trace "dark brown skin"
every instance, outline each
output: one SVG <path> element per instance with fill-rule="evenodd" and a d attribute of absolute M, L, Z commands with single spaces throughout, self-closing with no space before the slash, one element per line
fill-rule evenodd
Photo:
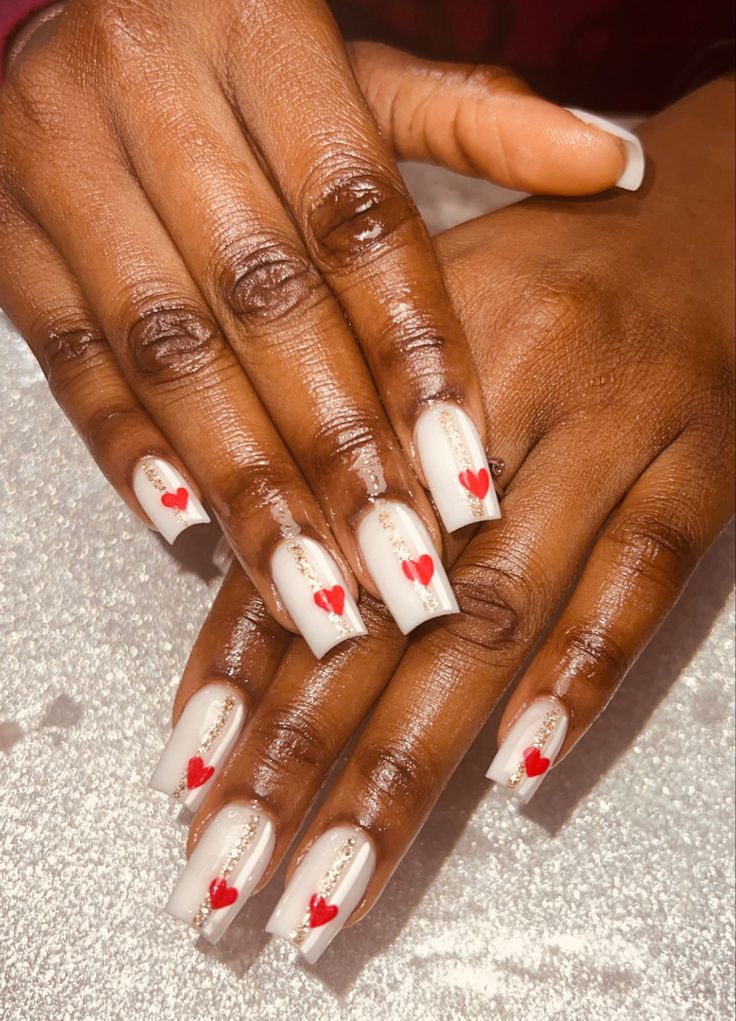
<path fill-rule="evenodd" d="M 353 922 L 370 910 L 455 768 L 535 643 L 545 637 L 512 695 L 500 725 L 499 740 L 524 707 L 536 697 L 555 694 L 572 716 L 563 754 L 587 731 L 678 596 L 701 555 L 734 513 L 733 83 L 717 80 L 648 122 L 641 131 L 651 166 L 643 194 L 615 194 L 593 201 L 532 200 L 461 226 L 437 239 L 437 251 L 479 369 L 485 406 L 498 451 L 506 460 L 504 516 L 459 543 L 451 576 L 463 615 L 436 622 L 407 643 L 372 599 L 361 601 L 371 634 L 316 663 L 301 640 L 294 640 L 220 779 L 193 822 L 190 849 L 223 801 L 258 801 L 274 820 L 278 844 L 264 883 L 271 878 L 341 750 L 372 707 L 373 714 L 317 816 L 297 846 L 290 871 L 316 837 L 335 824 L 358 824 L 374 839 L 377 869 Z M 176 716 L 194 690 L 216 675 L 249 688 L 248 637 L 232 672 L 216 668 L 223 631 L 204 627 L 177 697 Z M 223 593 L 215 610 L 252 620 L 260 600 L 242 588 L 239 609 Z M 550 633 L 544 634 L 580 568 L 580 576 Z"/>
<path fill-rule="evenodd" d="M 434 160 L 537 192 L 590 193 L 611 186 L 624 166 L 619 142 L 541 100 L 506 72 L 429 64 L 380 46 L 357 45 L 347 52 L 327 6 L 319 0 L 161 0 L 69 0 L 57 18 L 20 38 L 0 100 L 0 302 L 32 346 L 58 399 L 113 485 L 140 516 L 130 481 L 139 458 L 154 453 L 175 465 L 210 504 L 268 608 L 286 627 L 293 627 L 272 583 L 269 562 L 287 523 L 320 540 L 335 556 L 351 585 L 377 594 L 358 553 L 355 529 L 368 504 L 363 465 L 379 467 L 389 496 L 418 511 L 441 549 L 438 525 L 425 493 L 412 442 L 415 421 L 428 402 L 459 400 L 485 435 L 481 395 L 467 344 L 450 302 L 429 238 L 398 173 L 393 155 Z"/>

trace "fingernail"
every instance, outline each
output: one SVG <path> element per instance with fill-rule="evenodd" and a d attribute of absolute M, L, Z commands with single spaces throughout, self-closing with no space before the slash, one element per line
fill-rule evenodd
<path fill-rule="evenodd" d="M 424 411 L 418 420 L 415 432 L 415 442 L 422 468 L 433 498 L 446 529 L 450 532 L 474 522 L 499 518 L 501 514 L 485 452 L 476 429 L 470 417 L 458 407 L 448 404 L 441 404 Z"/>
<path fill-rule="evenodd" d="M 364 561 L 381 596 L 404 635 L 426 620 L 457 612 L 459 608 L 443 566 L 426 529 L 417 515 L 403 504 L 380 500 L 362 520 L 358 529 L 358 541 Z"/>
<path fill-rule="evenodd" d="M 224 684 L 215 683 L 204 686 L 190 698 L 168 741 L 150 781 L 151 787 L 171 796 L 191 811 L 195 811 L 212 785 L 212 779 L 225 762 L 243 726 L 245 715 L 243 700 L 235 689 Z"/>
<path fill-rule="evenodd" d="M 363 897 L 375 866 L 375 853 L 371 842 L 361 830 L 344 826 L 330 829 L 314 843 L 301 863 L 267 923 L 266 931 L 289 940 L 311 965 L 315 963 L 339 932 Z"/>
<path fill-rule="evenodd" d="M 299 537 L 282 541 L 272 557 L 272 577 L 283 603 L 315 656 L 319 659 L 330 649 L 347 639 L 367 634 L 366 628 L 357 606 L 337 565 L 321 544 L 308 538 Z"/>
<path fill-rule="evenodd" d="M 510 729 L 489 768 L 486 776 L 520 797 L 524 802 L 528 802 L 536 791 L 562 747 L 568 725 L 568 716 L 564 707 L 556 699 L 540 699 L 529 705 Z"/>
<path fill-rule="evenodd" d="M 213 566 L 223 575 L 227 573 L 234 559 L 234 555 L 231 546 L 226 536 L 222 535 L 218 541 L 213 552 L 212 558 Z"/>
<path fill-rule="evenodd" d="M 230 804 L 219 811 L 208 824 L 172 891 L 165 909 L 168 914 L 194 928 L 212 944 L 218 941 L 247 901 L 269 863 L 274 848 L 274 833 L 272 824 L 260 811 L 244 805 Z"/>
<path fill-rule="evenodd" d="M 626 164 L 623 172 L 615 184 L 619 187 L 631 191 L 636 191 L 641 186 L 645 172 L 645 157 L 643 147 L 637 136 L 614 122 L 587 111 L 575 108 L 565 108 L 569 112 L 583 122 L 598 127 L 623 141 L 626 154 Z"/>
<path fill-rule="evenodd" d="M 166 461 L 159 458 L 147 457 L 138 462 L 133 473 L 133 490 L 140 505 L 160 533 L 169 543 L 173 543 L 180 533 L 193 525 L 211 522 L 210 518 L 180 473 Z"/>

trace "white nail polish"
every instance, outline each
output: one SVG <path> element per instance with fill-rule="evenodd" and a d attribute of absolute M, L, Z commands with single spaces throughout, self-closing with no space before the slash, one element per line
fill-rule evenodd
<path fill-rule="evenodd" d="M 284 540 L 277 548 L 271 562 L 273 580 L 287 610 L 315 656 L 320 658 L 333 647 L 347 639 L 367 634 L 366 628 L 356 604 L 336 563 L 320 543 L 305 537 Z"/>
<path fill-rule="evenodd" d="M 369 839 L 360 829 L 343 826 L 331 829 L 316 840 L 301 863 L 267 923 L 266 931 L 292 941 L 310 965 L 315 963 L 338 933 L 362 899 L 375 867 L 375 852 Z"/>
<path fill-rule="evenodd" d="M 156 528 L 169 543 L 173 543 L 181 532 L 193 525 L 208 523 L 210 519 L 203 507 L 179 472 L 164 459 L 148 457 L 142 459 L 135 467 L 132 483 L 137 500 Z"/>
<path fill-rule="evenodd" d="M 213 683 L 202 688 L 189 699 L 168 741 L 150 781 L 150 786 L 171 796 L 192 812 L 196 810 L 212 785 L 212 779 L 224 764 L 243 727 L 245 716 L 243 700 L 235 688 L 220 683 Z"/>
<path fill-rule="evenodd" d="M 222 535 L 218 541 L 213 552 L 212 558 L 213 566 L 223 575 L 227 573 L 234 559 L 234 555 L 229 542 L 226 536 Z"/>
<path fill-rule="evenodd" d="M 631 191 L 636 191 L 641 185 L 644 177 L 646 161 L 642 143 L 636 135 L 612 121 L 587 111 L 575 108 L 566 108 L 568 112 L 583 122 L 598 127 L 623 141 L 627 156 L 626 165 L 616 184 L 620 188 Z"/>
<path fill-rule="evenodd" d="M 275 839 L 272 824 L 258 809 L 239 804 L 229 804 L 221 809 L 208 824 L 174 887 L 165 909 L 168 914 L 194 928 L 212 944 L 218 941 L 247 901 L 267 867 L 272 855 Z"/>
<path fill-rule="evenodd" d="M 415 431 L 415 443 L 424 474 L 445 528 L 450 532 L 474 522 L 496 519 L 501 516 L 488 461 L 475 426 L 469 416 L 458 407 L 450 404 L 439 404 L 424 411 L 418 420 Z"/>
<path fill-rule="evenodd" d="M 490 766 L 486 775 L 507 790 L 515 793 L 525 802 L 529 801 L 538 788 L 562 747 L 568 725 L 567 711 L 558 700 L 551 698 L 536 700 L 523 712 L 510 729 Z"/>
<path fill-rule="evenodd" d="M 443 565 L 426 529 L 417 514 L 401 503 L 379 500 L 361 522 L 358 529 L 358 541 L 364 561 L 383 600 L 404 635 L 427 620 L 457 612 L 458 606 Z"/>

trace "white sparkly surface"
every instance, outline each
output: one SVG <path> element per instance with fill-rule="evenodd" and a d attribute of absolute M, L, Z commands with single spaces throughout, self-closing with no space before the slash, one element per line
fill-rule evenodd
<path fill-rule="evenodd" d="M 200 576 L 208 551 L 186 549 L 179 560 L 119 503 L 48 394 L 36 364 L 4 320 L 0 320 L 4 368 L 0 381 L 0 459 L 3 483 L 0 522 L 0 599 L 4 656 L 0 693 L 0 1018 L 16 1021 L 292 1021 L 474 1019 L 702 1021 L 733 1016 L 733 528 L 721 537 L 699 568 L 677 607 L 597 726 L 521 812 L 482 777 L 494 750 L 495 719 L 478 739 L 374 912 L 359 926 L 342 934 L 315 969 L 293 964 L 290 948 L 269 942 L 262 929 L 280 892 L 282 876 L 248 906 L 218 948 L 205 948 L 161 911 L 183 860 L 184 827 L 176 810 L 145 784 L 167 734 L 170 705 L 182 667 L 215 588 Z M 413 166 L 407 173 L 435 229 L 490 206 L 489 187 Z"/>

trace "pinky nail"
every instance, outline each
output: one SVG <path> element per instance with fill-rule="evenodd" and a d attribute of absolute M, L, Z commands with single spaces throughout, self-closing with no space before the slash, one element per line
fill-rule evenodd
<path fill-rule="evenodd" d="M 320 658 L 336 645 L 350 638 L 367 634 L 366 628 L 358 608 L 336 563 L 320 543 L 308 538 L 297 537 L 281 542 L 273 556 L 271 565 L 274 583 L 286 608 L 315 656 Z"/>
<path fill-rule="evenodd" d="M 363 831 L 354 827 L 340 826 L 328 831 L 315 841 L 298 867 L 266 926 L 267 931 L 290 941 L 310 964 L 315 963 L 339 932 L 362 899 L 375 868 L 375 853 L 371 841 Z"/>
<path fill-rule="evenodd" d="M 221 809 L 208 824 L 179 878 L 166 905 L 166 913 L 194 928 L 212 944 L 218 941 L 247 901 L 266 869 L 272 856 L 275 839 L 273 825 L 257 808 L 239 804 L 230 804 Z"/>
<path fill-rule="evenodd" d="M 575 108 L 566 108 L 568 112 L 583 122 L 599 128 L 621 140 L 626 151 L 626 164 L 623 172 L 615 184 L 620 188 L 631 191 L 636 191 L 641 186 L 645 172 L 645 157 L 642 143 L 636 135 L 612 121 L 587 111 Z"/>
<path fill-rule="evenodd" d="M 486 775 L 508 791 L 515 793 L 523 802 L 528 802 L 536 791 L 555 760 L 563 744 L 568 725 L 568 715 L 563 705 L 554 698 L 536 700 L 528 706 L 511 727 L 492 762 Z"/>
<path fill-rule="evenodd" d="M 189 810 L 196 811 L 211 786 L 214 777 L 224 764 L 243 727 L 245 716 L 243 699 L 236 689 L 222 683 L 213 683 L 202 688 L 189 699 L 168 741 L 150 781 L 150 787 L 171 796 Z"/>
<path fill-rule="evenodd" d="M 477 431 L 470 417 L 457 406 L 442 403 L 425 410 L 419 418 L 415 429 L 415 443 L 424 474 L 436 506 L 449 533 L 468 524 L 500 518 L 500 511 L 487 458 Z"/>
<path fill-rule="evenodd" d="M 171 464 L 160 458 L 147 457 L 138 462 L 134 470 L 132 483 L 135 495 L 141 507 L 159 532 L 171 545 L 185 529 L 197 524 L 207 524 L 210 519 L 204 508 L 182 476 Z"/>

